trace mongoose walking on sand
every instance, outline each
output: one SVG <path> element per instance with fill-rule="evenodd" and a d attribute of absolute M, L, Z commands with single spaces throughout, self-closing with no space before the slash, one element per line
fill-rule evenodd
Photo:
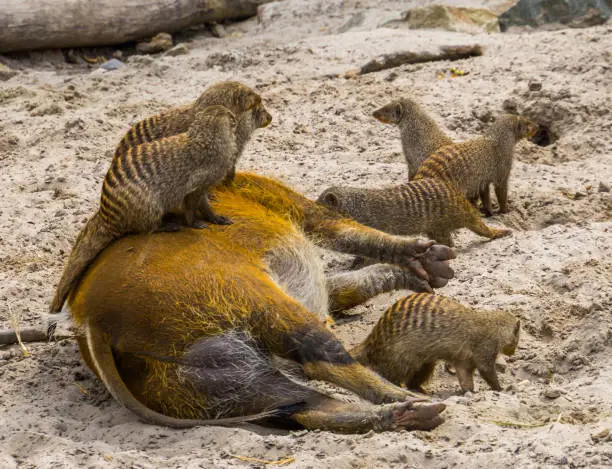
<path fill-rule="evenodd" d="M 436 178 L 454 186 L 460 193 L 471 199 L 480 196 L 486 214 L 490 215 L 492 211 L 489 193 L 489 185 L 493 183 L 500 208 L 500 212 L 505 214 L 508 210 L 507 199 L 509 178 L 515 145 L 520 139 L 533 136 L 537 130 L 536 124 L 524 118 L 513 115 L 503 115 L 497 119 L 483 137 L 446 146 L 429 156 L 421 165 L 414 179 L 431 178 Z"/>
<path fill-rule="evenodd" d="M 412 294 L 397 302 L 386 311 L 365 341 L 350 352 L 359 362 L 373 369 L 395 384 L 404 384 L 411 389 L 419 389 L 432 375 L 437 360 L 445 360 L 456 368 L 458 380 L 463 391 L 474 391 L 473 374 L 475 368 L 493 390 L 502 390 L 494 367 L 497 354 L 513 355 L 519 342 L 520 320 L 510 313 L 502 311 L 486 311 L 469 308 L 447 298 L 427 293 Z"/>
<path fill-rule="evenodd" d="M 197 114 L 188 132 L 131 148 L 114 159 L 104 180 L 99 209 L 89 220 L 78 236 L 63 273 L 50 308 L 51 314 L 60 311 L 66 296 L 88 266 L 102 250 L 114 240 L 128 233 L 148 233 L 159 229 L 164 214 L 183 203 L 187 222 L 195 227 L 203 227 L 194 214 L 199 198 L 193 196 L 202 188 L 209 188 L 222 181 L 235 164 L 236 150 L 236 119 L 231 111 L 221 106 L 210 106 Z M 217 216 L 208 205 L 207 219 L 214 221 Z"/>
<path fill-rule="evenodd" d="M 325 190 L 318 198 L 318 202 L 347 216 L 363 224 L 392 234 L 403 235 L 424 234 L 442 244 L 452 246 L 451 231 L 466 227 L 478 234 L 491 239 L 508 235 L 511 230 L 491 228 L 483 222 L 477 209 L 473 207 L 467 199 L 452 187 L 436 179 L 421 179 L 397 186 L 379 189 L 371 189 L 348 187 L 332 187 Z"/>
<path fill-rule="evenodd" d="M 397 125 L 399 128 L 403 151 L 409 169 L 409 179 L 413 179 L 422 163 L 428 156 L 442 147 L 453 144 L 452 140 L 444 133 L 436 123 L 421 107 L 417 102 L 408 98 L 403 98 L 393 101 L 374 111 L 373 117 L 384 123 Z"/>

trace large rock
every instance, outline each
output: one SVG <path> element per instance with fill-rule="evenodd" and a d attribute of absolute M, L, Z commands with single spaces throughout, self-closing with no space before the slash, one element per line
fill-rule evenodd
<path fill-rule="evenodd" d="M 545 25 L 565 25 L 571 27 L 587 27 L 605 23 L 612 14 L 612 0 L 519 0 L 517 4 L 498 17 L 502 32 L 513 26 L 520 26 L 541 27 Z"/>
<path fill-rule="evenodd" d="M 394 20 L 386 23 L 385 26 L 399 28 L 406 27 L 412 29 L 442 29 L 451 31 L 476 34 L 484 32 L 491 33 L 500 32 L 500 29 L 497 16 L 487 9 L 475 8 L 454 7 L 443 5 L 429 5 L 429 6 L 413 8 L 405 12 L 401 20 Z"/>

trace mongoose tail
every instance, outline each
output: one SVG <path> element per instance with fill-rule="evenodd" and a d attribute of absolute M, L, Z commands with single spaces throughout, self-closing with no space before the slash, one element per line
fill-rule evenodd
<path fill-rule="evenodd" d="M 67 263 L 59 283 L 49 311 L 51 314 L 60 312 L 64 302 L 71 289 L 75 286 L 87 267 L 97 256 L 102 250 L 119 236 L 109 230 L 101 217 L 100 212 L 96 212 L 88 221 L 78 236 Z"/>

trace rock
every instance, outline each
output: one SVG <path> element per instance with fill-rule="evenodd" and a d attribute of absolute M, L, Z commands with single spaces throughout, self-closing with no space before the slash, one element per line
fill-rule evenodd
<path fill-rule="evenodd" d="M 122 61 L 113 58 L 103 63 L 100 67 L 100 69 L 104 70 L 109 71 L 115 70 L 125 65 Z"/>
<path fill-rule="evenodd" d="M 128 61 L 130 65 L 145 66 L 147 66 L 153 64 L 155 60 L 151 57 L 142 55 L 136 55 L 129 57 Z"/>
<path fill-rule="evenodd" d="M 365 13 L 362 11 L 356 13 L 351 16 L 348 21 L 338 28 L 338 34 L 344 33 L 352 29 L 360 26 L 363 24 L 365 17 Z"/>
<path fill-rule="evenodd" d="M 172 37 L 170 34 L 162 32 L 153 37 L 150 42 L 142 42 L 138 43 L 136 47 L 136 51 L 141 54 L 151 54 L 166 51 L 172 48 L 173 44 Z"/>
<path fill-rule="evenodd" d="M 454 46 L 441 46 L 437 52 L 414 52 L 410 51 L 387 54 L 376 58 L 363 65 L 359 72 L 361 75 L 399 66 L 409 64 L 446 60 L 456 60 L 469 57 L 480 56 L 484 53 L 481 45 L 476 45 Z"/>
<path fill-rule="evenodd" d="M 553 400 L 559 398 L 561 395 L 561 390 L 556 388 L 547 388 L 543 393 L 543 394 L 545 398 Z"/>
<path fill-rule="evenodd" d="M 602 181 L 600 181 L 599 184 L 598 188 L 598 192 L 602 193 L 606 192 L 604 193 L 610 192 L 610 186 Z"/>
<path fill-rule="evenodd" d="M 497 16 L 487 9 L 474 8 L 454 7 L 443 5 L 428 5 L 430 6 L 419 7 L 411 9 L 405 12 L 401 20 L 393 20 L 384 24 L 388 27 L 407 27 L 411 29 L 442 29 L 450 31 L 469 33 L 475 34 L 484 32 L 489 33 L 499 33 L 500 29 Z"/>
<path fill-rule="evenodd" d="M 11 78 L 16 75 L 17 75 L 18 72 L 5 65 L 1 63 L 0 64 L 0 81 L 5 81 Z"/>
<path fill-rule="evenodd" d="M 565 25 L 571 27 L 586 27 L 604 24 L 612 15 L 612 7 L 609 0 L 519 0 L 517 4 L 499 16 L 499 22 L 502 32 L 511 27 L 523 26 L 540 27 L 547 25 Z"/>
<path fill-rule="evenodd" d="M 182 43 L 180 43 L 171 49 L 167 51 L 164 55 L 167 56 L 173 56 L 186 55 L 190 52 L 186 44 Z"/>
<path fill-rule="evenodd" d="M 529 81 L 528 86 L 529 90 L 532 91 L 539 91 L 542 89 L 542 85 L 540 82 L 534 81 Z"/>
<path fill-rule="evenodd" d="M 595 434 L 591 435 L 591 439 L 595 442 L 598 442 L 608 440 L 610 435 L 610 430 L 607 428 Z"/>
<path fill-rule="evenodd" d="M 213 36 L 219 38 L 225 38 L 227 35 L 227 33 L 223 25 L 222 25 L 218 23 L 211 23 L 209 26 L 210 31 Z"/>

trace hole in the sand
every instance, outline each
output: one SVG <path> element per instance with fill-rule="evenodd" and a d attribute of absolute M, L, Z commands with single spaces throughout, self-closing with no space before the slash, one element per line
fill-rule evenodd
<path fill-rule="evenodd" d="M 548 146 L 552 144 L 556 141 L 558 137 L 552 132 L 550 130 L 547 126 L 540 125 L 535 135 L 531 138 L 531 142 L 539 146 L 544 147 Z"/>

